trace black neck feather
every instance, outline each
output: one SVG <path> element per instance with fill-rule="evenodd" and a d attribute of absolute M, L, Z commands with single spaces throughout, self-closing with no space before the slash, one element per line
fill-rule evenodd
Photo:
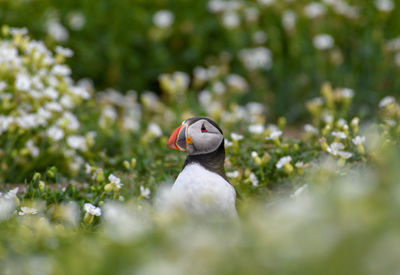
<path fill-rule="evenodd" d="M 223 177 L 223 178 L 229 182 L 226 176 L 224 166 L 225 155 L 224 140 L 223 140 L 217 150 L 213 152 L 205 154 L 195 155 L 188 155 L 183 166 L 182 170 L 188 165 L 192 163 L 198 163 L 208 170 L 216 173 Z"/>

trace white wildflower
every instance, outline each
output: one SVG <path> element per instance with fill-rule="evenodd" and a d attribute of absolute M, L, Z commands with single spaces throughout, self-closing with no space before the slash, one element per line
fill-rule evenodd
<path fill-rule="evenodd" d="M 379 107 L 382 108 L 390 104 L 392 104 L 396 102 L 395 98 L 392 96 L 387 96 L 383 98 L 379 103 Z"/>
<path fill-rule="evenodd" d="M 268 37 L 266 33 L 263 31 L 257 31 L 253 33 L 252 38 L 253 42 L 256 44 L 263 44 L 267 41 Z"/>
<path fill-rule="evenodd" d="M 223 14 L 222 19 L 223 24 L 226 28 L 231 29 L 235 28 L 240 25 L 240 18 L 236 12 L 227 12 Z"/>
<path fill-rule="evenodd" d="M 335 156 L 338 155 L 338 152 L 344 149 L 344 145 L 341 143 L 337 142 L 333 142 L 329 147 L 328 145 L 327 151 L 331 154 Z"/>
<path fill-rule="evenodd" d="M 225 85 L 220 81 L 215 82 L 212 86 L 212 90 L 217 94 L 220 95 L 225 93 L 226 89 Z"/>
<path fill-rule="evenodd" d="M 342 96 L 345 98 L 353 98 L 354 96 L 354 90 L 347 88 L 343 88 L 342 90 L 341 88 L 341 92 L 340 90 Z"/>
<path fill-rule="evenodd" d="M 290 31 L 294 29 L 296 24 L 297 16 L 295 12 L 291 10 L 285 10 L 282 16 L 282 23 L 285 29 L 285 30 Z"/>
<path fill-rule="evenodd" d="M 242 135 L 234 133 L 231 133 L 231 136 L 232 140 L 237 141 L 242 140 L 244 137 Z"/>
<path fill-rule="evenodd" d="M 18 215 L 22 216 L 27 215 L 34 215 L 38 213 L 38 210 L 37 209 L 24 206 L 23 206 L 18 213 Z"/>
<path fill-rule="evenodd" d="M 251 172 L 249 176 L 249 178 L 251 182 L 253 187 L 257 187 L 259 183 L 259 181 L 256 175 L 252 172 Z"/>
<path fill-rule="evenodd" d="M 278 138 L 282 135 L 282 131 L 277 129 L 273 129 L 269 135 L 269 136 L 266 137 L 266 140 L 273 140 Z"/>
<path fill-rule="evenodd" d="M 50 36 L 55 40 L 59 42 L 64 42 L 68 40 L 69 36 L 68 30 L 56 19 L 52 19 L 47 22 L 47 31 Z"/>
<path fill-rule="evenodd" d="M 154 124 L 153 122 L 149 124 L 148 128 L 148 132 L 153 134 L 154 136 L 158 137 L 162 136 L 162 131 L 159 125 L 155 123 Z"/>
<path fill-rule="evenodd" d="M 278 169 L 282 169 L 282 167 L 286 164 L 291 162 L 292 161 L 292 157 L 290 156 L 287 156 L 283 157 L 277 162 L 276 167 Z"/>
<path fill-rule="evenodd" d="M 159 10 L 161 11 L 157 11 L 153 16 L 153 22 L 157 27 L 162 28 L 166 28 L 170 27 L 173 24 L 174 20 L 174 15 L 171 11 L 167 10 Z"/>
<path fill-rule="evenodd" d="M 258 0 L 258 3 L 265 6 L 269 6 L 273 4 L 274 4 L 275 0 Z"/>
<path fill-rule="evenodd" d="M 319 34 L 314 37 L 313 40 L 314 47 L 320 50 L 326 50 L 332 48 L 334 45 L 334 40 L 332 36 L 328 34 Z"/>
<path fill-rule="evenodd" d="M 248 129 L 250 133 L 255 134 L 262 134 L 265 130 L 265 129 L 264 125 L 260 124 L 253 124 L 249 125 Z"/>
<path fill-rule="evenodd" d="M 61 140 L 64 136 L 64 131 L 60 128 L 56 126 L 51 126 L 53 127 L 48 128 L 46 132 L 47 136 L 52 139 L 52 140 L 57 141 Z"/>
<path fill-rule="evenodd" d="M 272 54 L 270 50 L 264 47 L 256 47 L 258 48 L 248 49 L 244 49 L 240 50 L 239 55 L 240 60 L 241 60 L 244 65 L 248 70 L 263 69 L 269 70 L 272 66 Z"/>
<path fill-rule="evenodd" d="M 324 15 L 326 10 L 324 5 L 318 2 L 311 2 L 313 3 L 309 3 L 304 9 L 304 12 L 307 17 L 310 18 L 314 18 L 319 17 Z"/>
<path fill-rule="evenodd" d="M 56 53 L 66 57 L 72 57 L 73 55 L 73 51 L 71 49 L 62 47 L 61 46 L 57 46 L 56 45 L 55 50 Z"/>
<path fill-rule="evenodd" d="M 240 91 L 246 91 L 248 87 L 247 81 L 241 76 L 236 74 L 230 74 L 226 77 L 226 81 L 228 85 L 228 86 L 235 90 Z"/>
<path fill-rule="evenodd" d="M 144 198 L 148 198 L 146 199 L 150 198 L 150 194 L 151 192 L 149 188 L 142 186 L 140 186 L 140 190 L 141 194 L 140 196 Z"/>
<path fill-rule="evenodd" d="M 67 142 L 68 146 L 69 146 L 74 149 L 83 151 L 87 151 L 87 148 L 86 141 L 85 137 L 76 135 L 72 135 L 67 137 Z"/>
<path fill-rule="evenodd" d="M 86 20 L 85 16 L 82 12 L 78 11 L 74 11 L 70 13 L 69 13 L 67 17 L 68 17 L 68 23 L 71 29 L 77 31 L 81 30 L 84 26 L 86 22 Z"/>
<path fill-rule="evenodd" d="M 339 131 L 334 131 L 330 134 L 333 136 L 340 139 L 346 139 L 347 137 L 346 133 Z"/>
<path fill-rule="evenodd" d="M 341 158 L 346 159 L 347 159 L 351 158 L 353 154 L 349 152 L 343 151 L 339 151 L 338 154 Z"/>
<path fill-rule="evenodd" d="M 232 147 L 233 143 L 234 142 L 232 142 L 227 139 L 225 139 L 225 147 Z"/>
<path fill-rule="evenodd" d="M 33 140 L 32 141 L 31 139 L 26 142 L 25 147 L 28 148 L 29 151 L 31 156 L 33 157 L 37 157 L 39 155 L 40 151 L 38 147 L 34 145 Z"/>
<path fill-rule="evenodd" d="M 352 141 L 355 145 L 359 145 L 364 143 L 366 139 L 365 136 L 356 136 L 356 137 L 352 139 Z"/>
<path fill-rule="evenodd" d="M 101 216 L 101 209 L 98 207 L 94 206 L 94 205 L 89 203 L 85 203 L 84 206 L 84 211 L 88 214 L 95 216 Z"/>
<path fill-rule="evenodd" d="M 374 2 L 377 9 L 383 12 L 390 12 L 394 9 L 395 5 L 393 1 L 391 0 L 375 0 L 375 2 Z"/>
<path fill-rule="evenodd" d="M 305 124 L 304 126 L 304 130 L 308 133 L 317 134 L 319 133 L 318 129 L 310 124 Z"/>
<path fill-rule="evenodd" d="M 121 182 L 120 178 L 117 177 L 112 174 L 110 174 L 108 178 L 110 182 L 115 188 L 119 189 L 124 185 Z"/>
<path fill-rule="evenodd" d="M 15 84 L 15 88 L 22 91 L 29 91 L 31 87 L 31 80 L 27 74 L 22 73 L 18 73 L 16 76 Z"/>
<path fill-rule="evenodd" d="M 239 171 L 235 170 L 237 171 L 228 172 L 226 173 L 227 177 L 231 178 L 235 178 L 239 177 L 240 174 Z"/>

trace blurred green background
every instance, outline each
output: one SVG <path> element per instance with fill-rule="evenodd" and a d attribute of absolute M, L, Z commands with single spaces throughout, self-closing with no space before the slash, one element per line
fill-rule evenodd
<path fill-rule="evenodd" d="M 35 39 L 44 39 L 48 46 L 61 44 L 74 50 L 75 54 L 69 61 L 75 79 L 90 77 L 98 90 L 112 87 L 124 92 L 133 88 L 140 93 L 145 90 L 160 92 L 157 78 L 160 74 L 176 71 L 192 72 L 196 66 L 214 64 L 223 52 L 232 72 L 238 73 L 249 79 L 252 92 L 242 100 L 257 99 L 271 106 L 270 115 L 286 115 L 289 121 L 299 121 L 304 115 L 303 101 L 317 95 L 321 84 L 326 81 L 356 90 L 356 108 L 366 114 L 372 112 L 370 106 L 386 94 L 399 95 L 400 81 L 398 77 L 400 62 L 400 56 L 395 57 L 398 50 L 388 47 L 388 42 L 400 34 L 400 10 L 397 6 L 386 12 L 384 6 L 379 10 L 375 1 L 262 1 L 189 1 L 129 0 L 111 1 L 103 0 L 61 1 L 39 0 L 1 0 L 0 5 L 0 23 L 18 27 L 27 27 Z M 246 70 L 238 58 L 240 50 L 262 46 L 272 52 L 272 67 L 268 70 Z M 334 44 L 324 51 L 313 46 L 313 38 L 320 33 L 331 35 Z M 161 9 L 172 12 L 173 19 L 168 27 L 157 26 L 154 22 L 154 14 Z M 314 8 L 307 7 L 314 3 Z"/>

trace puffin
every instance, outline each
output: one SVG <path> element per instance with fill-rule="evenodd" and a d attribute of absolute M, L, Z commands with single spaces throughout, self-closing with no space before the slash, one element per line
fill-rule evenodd
<path fill-rule="evenodd" d="M 168 148 L 187 152 L 187 156 L 182 169 L 172 187 L 170 193 L 170 199 L 172 199 L 174 205 L 180 208 L 190 215 L 211 216 L 217 215 L 237 219 L 236 202 L 236 193 L 235 189 L 229 182 L 226 176 L 224 167 L 225 153 L 225 145 L 223 133 L 220 127 L 211 119 L 204 117 L 192 117 L 182 122 L 181 126 L 175 129 L 169 138 L 168 143 Z"/>

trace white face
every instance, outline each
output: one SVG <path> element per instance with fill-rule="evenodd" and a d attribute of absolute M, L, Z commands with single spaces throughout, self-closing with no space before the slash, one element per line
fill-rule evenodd
<path fill-rule="evenodd" d="M 186 134 L 187 140 L 186 149 L 189 155 L 206 154 L 217 150 L 223 141 L 223 136 L 219 130 L 213 125 L 208 121 L 204 119 L 200 119 L 194 123 L 189 126 L 186 130 Z"/>

